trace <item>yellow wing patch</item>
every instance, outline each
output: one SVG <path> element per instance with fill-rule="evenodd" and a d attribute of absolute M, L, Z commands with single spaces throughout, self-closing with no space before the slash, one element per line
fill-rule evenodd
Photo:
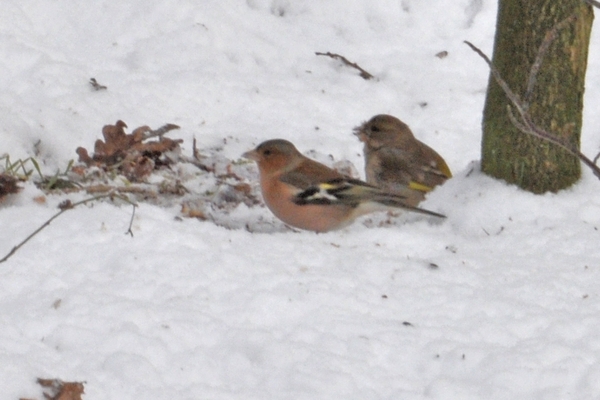
<path fill-rule="evenodd" d="M 411 181 L 408 186 L 409 188 L 423 192 L 430 192 L 433 188 L 429 186 L 413 181 Z"/>

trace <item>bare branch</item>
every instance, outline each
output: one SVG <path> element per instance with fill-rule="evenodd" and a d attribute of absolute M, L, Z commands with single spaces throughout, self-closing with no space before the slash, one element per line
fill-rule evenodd
<path fill-rule="evenodd" d="M 600 2 L 593 0 L 582 0 L 586 3 L 590 5 L 595 7 L 600 8 Z"/>
<path fill-rule="evenodd" d="M 133 209 L 128 229 L 125 233 L 125 234 L 129 234 L 132 238 L 134 236 L 132 231 L 132 227 L 134 219 L 135 213 L 137 206 L 136 204 L 132 204 Z"/>
<path fill-rule="evenodd" d="M 97 91 L 102 90 L 106 90 L 107 88 L 107 86 L 101 85 L 97 82 L 95 78 L 91 77 L 89 82 L 93 89 Z"/>
<path fill-rule="evenodd" d="M 522 105 L 520 100 L 518 96 L 512 91 L 508 85 L 502 78 L 499 72 L 488 57 L 478 48 L 474 45 L 468 41 L 464 41 L 469 47 L 483 58 L 486 62 L 490 68 L 492 74 L 496 81 L 503 90 L 511 102 L 517 109 L 520 115 L 522 115 L 526 112 Z"/>
<path fill-rule="evenodd" d="M 38 228 L 17 245 L 13 247 L 9 253 L 0 260 L 0 264 L 6 261 L 12 256 L 24 245 L 36 235 L 45 228 L 53 221 L 65 212 L 74 208 L 80 205 L 105 198 L 109 198 L 117 197 L 135 206 L 136 205 L 123 196 L 116 195 L 113 192 L 105 194 L 96 196 L 82 200 L 78 202 L 73 203 L 69 200 L 62 201 L 59 206 L 60 211 L 54 215 L 45 222 Z"/>
<path fill-rule="evenodd" d="M 573 145 L 554 134 L 550 133 L 536 125 L 533 121 L 528 111 L 528 104 L 524 104 L 514 92 L 510 88 L 501 76 L 499 72 L 487 56 L 479 49 L 468 41 L 464 41 L 467 45 L 484 59 L 488 65 L 496 81 L 502 89 L 521 117 L 521 121 L 518 120 L 508 105 L 508 114 L 509 118 L 515 127 L 522 132 L 552 143 L 559 146 L 579 159 L 593 171 L 594 175 L 600 179 L 600 168 L 596 165 L 599 155 L 593 161 L 588 158 Z M 543 56 L 546 51 L 550 41 L 554 40 L 557 34 L 558 30 L 563 28 L 565 24 L 569 23 L 575 18 L 571 16 L 557 24 L 546 36 L 544 42 L 548 41 L 548 43 L 543 43 L 536 58 L 536 61 L 532 67 L 528 83 L 528 90 L 533 90 L 536 82 L 536 76 L 542 61 Z"/>
<path fill-rule="evenodd" d="M 155 136 L 161 137 L 168 132 L 172 130 L 179 129 L 181 128 L 177 125 L 173 124 L 168 123 L 170 124 L 166 124 L 159 128 L 155 130 L 149 131 L 144 134 L 143 140 L 146 140 L 150 138 L 157 137 Z"/>
<path fill-rule="evenodd" d="M 551 43 L 555 40 L 558 35 L 559 31 L 563 29 L 577 19 L 577 14 L 574 13 L 554 26 L 551 30 L 547 32 L 543 41 L 539 48 L 534 62 L 531 68 L 524 98 L 523 108 L 527 110 L 530 104 L 532 94 L 537 80 L 537 76 L 543 60 L 549 48 Z"/>
<path fill-rule="evenodd" d="M 193 139 L 192 156 L 194 160 L 199 160 L 201 157 L 197 147 L 197 142 L 195 137 L 194 135 Z"/>
<path fill-rule="evenodd" d="M 319 52 L 315 52 L 316 55 L 321 56 L 327 56 L 339 60 L 344 64 L 350 67 L 357 69 L 360 73 L 359 75 L 366 80 L 373 79 L 374 76 L 362 68 L 356 63 L 350 62 L 348 59 L 341 55 L 329 52 L 325 53 Z"/>
<path fill-rule="evenodd" d="M 513 124 L 518 129 L 523 132 L 528 132 L 529 128 L 524 124 L 519 121 L 514 114 L 513 111 L 512 107 L 509 105 L 507 105 L 507 111 L 509 118 Z"/>
<path fill-rule="evenodd" d="M 578 158 L 592 169 L 594 174 L 600 179 L 600 169 L 596 164 L 596 158 L 594 161 L 590 160 L 574 146 L 557 136 L 542 129 L 535 124 L 528 113 L 523 116 L 523 123 L 517 120 L 509 105 L 508 108 L 508 114 L 511 121 L 520 131 L 550 142 L 562 148 Z"/>
<path fill-rule="evenodd" d="M 582 153 L 574 146 L 561 140 L 560 138 L 555 135 L 544 130 L 536 125 L 530 120 L 527 123 L 531 130 L 531 134 L 537 137 L 553 143 L 561 147 L 569 152 L 578 158 L 586 165 L 590 168 L 596 177 L 600 178 L 600 168 L 595 163 Z M 530 133 L 529 131 L 524 133 Z M 526 117 L 530 118 L 529 116 Z"/>

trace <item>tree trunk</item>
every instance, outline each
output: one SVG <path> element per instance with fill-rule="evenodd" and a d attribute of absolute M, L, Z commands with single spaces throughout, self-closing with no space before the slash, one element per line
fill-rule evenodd
<path fill-rule="evenodd" d="M 579 0 L 500 0 L 499 4 L 493 57 L 492 61 L 512 90 L 522 98 L 525 94 L 530 71 L 545 36 L 554 26 L 574 13 L 578 16 L 559 32 L 557 37 L 550 45 L 537 76 L 537 82 L 530 99 L 530 112 L 534 124 L 564 138 L 579 148 L 582 119 L 584 84 L 591 27 L 593 19 L 593 12 L 590 6 Z M 579 179 L 581 172 L 580 162 L 577 158 L 553 144 L 520 132 L 509 120 L 507 109 L 509 102 L 503 91 L 490 75 L 484 113 L 482 151 L 482 170 L 489 175 L 502 179 L 535 193 L 554 192 L 570 186 Z"/>

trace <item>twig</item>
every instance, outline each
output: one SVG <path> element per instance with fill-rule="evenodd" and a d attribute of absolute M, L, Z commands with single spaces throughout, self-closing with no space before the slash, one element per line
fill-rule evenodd
<path fill-rule="evenodd" d="M 315 52 L 316 55 L 321 56 L 327 56 L 339 60 L 344 64 L 348 66 L 356 69 L 360 72 L 360 76 L 366 80 L 373 79 L 374 76 L 362 68 L 356 63 L 350 62 L 348 59 L 341 55 L 329 52 L 325 53 L 319 52 Z"/>
<path fill-rule="evenodd" d="M 600 2 L 593 0 L 582 0 L 586 3 L 590 5 L 594 6 L 598 8 L 600 8 Z"/>
<path fill-rule="evenodd" d="M 537 137 L 553 143 L 561 147 L 569 152 L 576 157 L 591 169 L 595 176 L 600 179 L 600 167 L 582 153 L 574 146 L 569 143 L 563 141 L 558 136 L 543 129 L 538 126 L 531 120 L 531 116 L 527 115 L 526 125 L 530 130 L 530 132 L 524 132 L 529 133 Z"/>
<path fill-rule="evenodd" d="M 88 186 L 81 186 L 72 188 L 68 188 L 62 189 L 62 193 L 75 193 L 84 191 L 89 194 L 95 194 L 106 193 L 110 192 L 122 194 L 126 193 L 130 193 L 136 195 L 142 195 L 148 198 L 156 198 L 158 195 L 157 191 L 151 188 L 147 188 L 133 185 L 127 186 L 118 186 L 103 184 L 95 184 Z"/>
<path fill-rule="evenodd" d="M 133 209 L 128 229 L 125 233 L 125 234 L 129 234 L 132 238 L 134 236 L 132 231 L 132 227 L 134 219 L 135 213 L 137 206 L 136 204 L 132 204 Z"/>
<path fill-rule="evenodd" d="M 510 105 L 507 105 L 507 112 L 510 120 L 513 125 L 518 129 L 523 132 L 527 130 L 527 126 L 519 121 L 515 115 L 514 116 L 513 110 Z"/>
<path fill-rule="evenodd" d="M 198 150 L 197 147 L 197 141 L 195 137 L 194 135 L 193 140 L 192 156 L 194 160 L 198 160 L 200 159 L 200 155 Z"/>
<path fill-rule="evenodd" d="M 555 144 L 559 146 L 578 158 L 591 169 L 596 177 L 600 178 L 600 169 L 595 163 L 598 157 L 593 161 L 588 158 L 582 153 L 576 147 L 557 136 L 541 128 L 534 123 L 527 109 L 516 95 L 502 78 L 499 72 L 486 55 L 478 48 L 468 41 L 464 41 L 467 45 L 484 59 L 490 68 L 492 74 L 496 81 L 503 90 L 510 101 L 518 111 L 521 120 L 519 122 L 508 105 L 508 114 L 509 118 L 516 128 L 525 133 Z M 529 82 L 536 81 L 535 76 L 531 79 L 531 74 L 538 71 L 531 71 Z M 541 66 L 541 59 L 539 63 Z"/>
<path fill-rule="evenodd" d="M 527 88 L 524 97 L 523 107 L 528 110 L 530 103 L 532 94 L 537 80 L 537 76 L 543 60 L 549 48 L 551 43 L 555 40 L 558 35 L 558 32 L 577 19 L 577 13 L 574 13 L 563 20 L 546 33 L 545 37 L 538 50 L 536 58 L 531 68 L 527 85 Z"/>
<path fill-rule="evenodd" d="M 107 86 L 101 85 L 97 82 L 95 78 L 91 77 L 89 82 L 94 89 L 95 90 L 97 91 L 102 90 L 106 90 L 107 88 Z"/>
<path fill-rule="evenodd" d="M 113 197 L 117 197 L 135 206 L 136 205 L 123 196 L 118 196 L 112 192 L 105 194 L 96 196 L 82 200 L 78 202 L 73 203 L 72 204 L 70 200 L 66 200 L 59 204 L 60 211 L 54 215 L 45 222 L 38 228 L 17 245 L 13 247 L 11 251 L 7 255 L 0 259 L 0 264 L 6 261 L 20 249 L 24 245 L 36 235 L 45 228 L 53 221 L 65 212 L 74 208 L 80 205 L 105 198 Z"/>
<path fill-rule="evenodd" d="M 468 41 L 464 41 L 469 47 L 483 58 L 489 66 L 492 73 L 496 81 L 500 86 L 507 96 L 517 109 L 521 115 L 526 112 L 521 105 L 521 102 L 518 96 L 512 91 L 508 85 L 502 78 L 499 72 L 488 57 L 478 48 L 474 45 Z"/>
<path fill-rule="evenodd" d="M 166 124 L 161 127 L 155 130 L 152 130 L 145 133 L 143 139 L 144 140 L 158 136 L 161 137 L 168 132 L 172 130 L 179 129 L 181 128 L 177 125 L 173 124 Z"/>

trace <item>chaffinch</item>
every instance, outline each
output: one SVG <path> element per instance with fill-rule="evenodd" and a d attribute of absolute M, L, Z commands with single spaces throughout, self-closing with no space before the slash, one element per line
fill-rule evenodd
<path fill-rule="evenodd" d="M 281 139 L 264 141 L 254 149 L 243 154 L 243 157 L 256 161 L 259 169 L 261 191 L 267 207 L 286 224 L 297 228 L 319 232 L 325 232 L 345 227 L 362 215 L 373 212 L 400 208 L 437 217 L 445 217 L 441 214 L 407 205 L 403 196 L 387 193 L 369 184 L 343 175 L 336 171 L 301 154 L 291 142 Z"/>
<path fill-rule="evenodd" d="M 451 171 L 442 157 L 430 147 L 416 139 L 408 126 L 397 118 L 390 115 L 375 115 L 374 117 L 354 129 L 354 133 L 364 144 L 366 182 L 389 192 L 405 196 L 408 204 L 415 206 L 425 198 L 425 194 L 452 177 Z"/>

